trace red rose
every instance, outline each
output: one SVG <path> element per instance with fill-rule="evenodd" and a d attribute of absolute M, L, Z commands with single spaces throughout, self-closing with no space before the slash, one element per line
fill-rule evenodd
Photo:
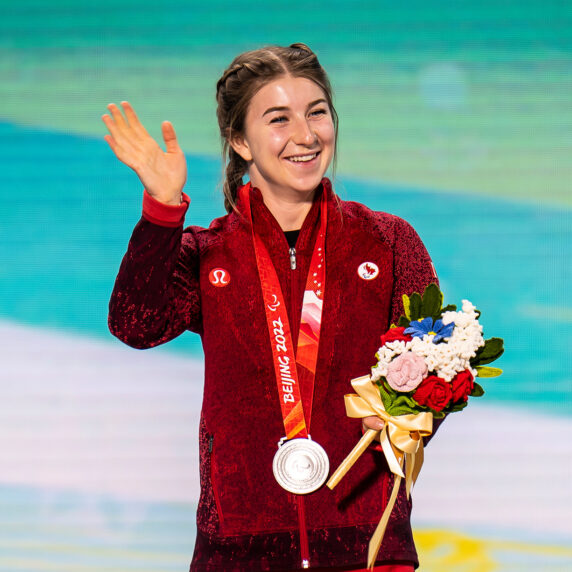
<path fill-rule="evenodd" d="M 386 333 L 381 336 L 381 346 L 385 345 L 385 343 L 396 341 L 408 341 L 412 340 L 412 337 L 403 333 L 406 328 L 404 327 L 391 327 Z"/>
<path fill-rule="evenodd" d="M 469 370 L 464 370 L 456 375 L 451 382 L 453 398 L 453 402 L 466 401 L 473 390 L 474 386 L 474 378 Z"/>
<path fill-rule="evenodd" d="M 450 403 L 452 396 L 452 391 L 451 384 L 440 378 L 433 375 L 426 378 L 419 386 L 412 397 L 419 404 L 430 408 L 437 412 L 441 411 Z"/>

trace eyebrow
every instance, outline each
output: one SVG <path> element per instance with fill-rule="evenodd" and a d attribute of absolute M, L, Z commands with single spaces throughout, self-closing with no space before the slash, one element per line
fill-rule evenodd
<path fill-rule="evenodd" d="M 289 107 L 285 106 L 278 106 L 269 108 L 263 113 L 263 117 L 268 114 L 274 112 L 280 112 L 289 110 Z M 307 108 L 309 109 L 316 105 L 320 103 L 324 103 L 328 104 L 325 98 L 320 98 L 310 103 Z"/>

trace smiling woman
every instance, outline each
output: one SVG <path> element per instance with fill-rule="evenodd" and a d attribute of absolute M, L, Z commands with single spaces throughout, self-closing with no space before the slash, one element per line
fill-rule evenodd
<path fill-rule="evenodd" d="M 201 335 L 205 356 L 205 386 L 200 428 L 201 492 L 197 514 L 197 537 L 191 571 L 222 570 L 229 571 L 318 569 L 361 570 L 366 564 L 367 545 L 392 487 L 392 477 L 379 452 L 371 449 L 335 493 L 324 487 L 331 463 L 337 466 L 353 446 L 363 426 L 344 415 L 344 397 L 351 379 L 368 372 L 381 335 L 403 312 L 402 297 L 437 281 L 431 260 L 415 231 L 403 219 L 338 199 L 325 175 L 336 155 L 337 120 L 329 81 L 315 54 L 302 43 L 287 47 L 268 47 L 238 55 L 217 83 L 217 113 L 226 167 L 224 190 L 227 215 L 212 222 L 208 229 L 182 226 L 190 200 L 183 190 L 187 175 L 185 159 L 170 122 L 162 123 L 165 152 L 148 134 L 127 102 L 120 108 L 112 104 L 103 119 L 110 132 L 105 138 L 119 159 L 135 170 L 144 186 L 143 217 L 136 226 L 118 275 L 110 304 L 109 326 L 113 334 L 132 347 L 146 348 L 165 343 L 189 329 Z M 418 565 L 410 524 L 411 504 L 402 486 L 374 569 L 386 571 L 410 571 Z M 382 420 L 367 416 L 362 425 L 375 430 L 383 429 Z M 347 342 L 359 342 L 360 352 Z"/>

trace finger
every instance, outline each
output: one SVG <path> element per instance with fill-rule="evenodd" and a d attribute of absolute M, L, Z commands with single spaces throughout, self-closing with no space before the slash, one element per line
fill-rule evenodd
<path fill-rule="evenodd" d="M 120 128 L 126 128 L 127 124 L 123 115 L 121 111 L 115 103 L 111 103 L 106 107 L 110 112 L 114 122 Z"/>
<path fill-rule="evenodd" d="M 101 116 L 101 119 L 107 128 L 113 139 L 115 144 L 121 138 L 121 134 L 120 134 L 116 124 L 113 120 L 109 115 L 106 114 Z"/>
<path fill-rule="evenodd" d="M 117 153 L 117 146 L 115 142 L 115 141 L 111 135 L 106 135 L 105 134 L 104 139 L 108 144 L 114 153 Z"/>
<path fill-rule="evenodd" d="M 115 137 L 117 136 L 117 130 L 116 125 L 114 121 L 110 115 L 106 114 L 104 114 L 101 118 L 103 122 L 112 136 Z"/>
<path fill-rule="evenodd" d="M 167 153 L 172 153 L 179 152 L 180 148 L 178 143 L 173 125 L 168 121 L 164 121 L 162 124 L 162 133 L 166 148 Z"/>
<path fill-rule="evenodd" d="M 107 143 L 117 158 L 121 161 L 131 167 L 131 162 L 129 161 L 129 157 L 126 153 L 124 148 L 110 135 L 105 135 L 104 139 Z"/>
<path fill-rule="evenodd" d="M 384 425 L 384 421 L 376 416 L 370 416 L 363 418 L 363 425 L 368 429 L 373 429 L 379 431 L 383 429 Z"/>
<path fill-rule="evenodd" d="M 111 113 L 118 113 L 120 117 L 120 124 L 116 121 L 115 117 L 105 114 L 102 116 L 102 120 L 106 126 L 114 140 L 117 149 L 120 145 L 131 147 L 134 139 L 134 132 L 129 127 L 123 118 L 120 111 L 115 105 L 115 110 L 110 106 L 114 106 L 114 104 L 110 104 L 109 108 Z"/>
<path fill-rule="evenodd" d="M 125 114 L 125 116 L 130 127 L 137 131 L 141 133 L 147 133 L 147 132 L 141 123 L 136 113 L 131 105 L 128 101 L 122 101 L 121 105 Z"/>

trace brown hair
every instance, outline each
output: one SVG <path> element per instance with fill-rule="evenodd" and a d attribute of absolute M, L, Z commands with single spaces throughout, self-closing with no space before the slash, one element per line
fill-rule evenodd
<path fill-rule="evenodd" d="M 237 190 L 243 183 L 242 179 L 247 171 L 247 162 L 231 148 L 230 141 L 235 134 L 243 134 L 245 119 L 251 99 L 261 87 L 279 77 L 285 75 L 305 78 L 314 82 L 323 90 L 333 119 L 337 144 L 338 118 L 333 103 L 332 90 L 327 74 L 320 64 L 317 57 L 307 45 L 300 43 L 296 43 L 287 47 L 271 46 L 242 53 L 236 57 L 217 82 L 217 114 L 222 144 L 223 163 L 226 167 L 223 186 L 224 202 L 227 212 L 231 212 L 235 207 Z M 334 148 L 334 167 L 336 159 L 336 153 Z"/>

